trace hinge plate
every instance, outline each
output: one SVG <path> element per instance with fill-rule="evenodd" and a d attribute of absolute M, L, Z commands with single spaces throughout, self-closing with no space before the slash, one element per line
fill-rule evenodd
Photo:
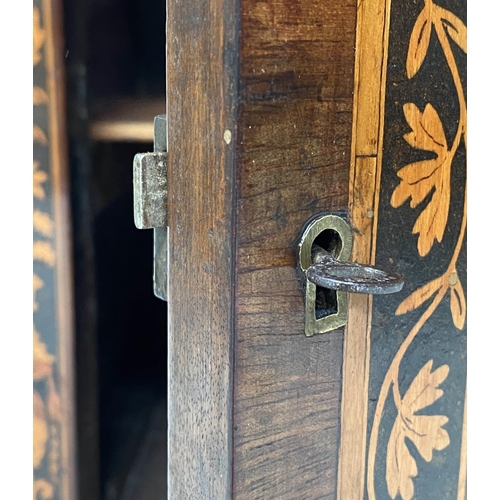
<path fill-rule="evenodd" d="M 154 293 L 157 297 L 163 300 L 168 300 L 168 237 L 167 214 L 167 165 L 166 136 L 167 120 L 166 115 L 159 115 L 154 118 L 154 153 L 138 153 L 134 159 L 133 175 L 134 187 L 134 219 L 136 227 L 140 229 L 153 229 L 154 235 L 154 269 L 153 273 Z"/>

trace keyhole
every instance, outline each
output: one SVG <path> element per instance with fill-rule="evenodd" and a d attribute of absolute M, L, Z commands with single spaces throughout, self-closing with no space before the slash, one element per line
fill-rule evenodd
<path fill-rule="evenodd" d="M 316 319 L 320 319 L 329 315 L 337 314 L 338 308 L 337 291 L 328 289 L 316 285 L 315 314 Z M 316 245 L 321 247 L 335 257 L 339 256 L 342 246 L 342 241 L 338 232 L 332 229 L 326 229 L 317 236 L 313 242 L 313 246 Z"/>
<path fill-rule="evenodd" d="M 337 258 L 341 250 L 342 246 L 342 241 L 340 236 L 338 232 L 332 229 L 325 229 L 317 236 L 313 242 L 313 246 L 316 245 L 322 248 Z"/>

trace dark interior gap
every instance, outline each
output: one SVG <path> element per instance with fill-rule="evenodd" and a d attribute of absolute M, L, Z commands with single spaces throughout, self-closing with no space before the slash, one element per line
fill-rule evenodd
<path fill-rule="evenodd" d="M 333 314 L 337 314 L 338 310 L 337 292 L 336 291 L 317 286 L 316 289 L 316 297 L 315 316 L 317 320 Z M 339 255 L 342 247 L 342 242 L 339 233 L 332 229 L 326 229 L 317 236 L 313 242 L 313 246 L 315 245 L 319 246 L 336 257 Z"/>
<path fill-rule="evenodd" d="M 153 295 L 153 231 L 140 231 L 134 227 L 132 184 L 133 154 L 153 150 L 153 145 L 142 138 L 113 139 L 98 137 L 90 133 L 97 115 L 102 112 L 108 123 L 135 122 L 131 104 L 153 123 L 156 102 L 165 103 L 165 2 L 161 0 L 64 0 L 65 62 L 67 97 L 67 115 L 71 180 L 75 289 L 76 343 L 75 349 L 77 413 L 78 497 L 82 499 L 117 500 L 159 500 L 167 497 L 166 486 L 166 394 L 167 304 Z"/>

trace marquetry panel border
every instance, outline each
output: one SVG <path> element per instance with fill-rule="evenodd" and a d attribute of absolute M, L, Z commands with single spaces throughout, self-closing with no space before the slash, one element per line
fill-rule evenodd
<path fill-rule="evenodd" d="M 374 259 L 381 164 L 384 114 L 385 78 L 386 72 L 390 0 L 359 0 L 358 7 L 356 46 L 355 77 L 349 194 L 349 215 L 354 231 L 353 260 L 363 263 L 373 263 Z M 339 457 L 337 498 L 357 500 L 364 498 L 367 425 L 368 384 L 370 365 L 370 339 L 372 300 L 370 295 L 349 294 L 349 320 L 345 331 L 340 445 Z"/>
<path fill-rule="evenodd" d="M 382 162 L 386 84 L 391 0 L 359 0 L 358 6 L 353 123 L 349 200 L 349 215 L 355 231 L 353 261 L 375 264 Z M 371 296 L 349 294 L 349 319 L 345 335 L 337 499 L 375 499 L 373 457 L 368 457 L 368 474 L 372 483 L 367 485 L 367 451 L 373 448 L 373 430 L 368 447 L 368 408 L 370 365 L 370 340 L 373 302 Z M 457 67 L 445 34 L 466 54 L 466 27 L 459 18 L 430 0 L 426 0 L 411 34 L 407 64 L 407 74 L 410 79 L 417 73 L 424 60 L 428 48 L 431 28 L 434 24 L 457 90 L 460 110 L 459 122 L 454 142 L 447 154 L 455 155 L 461 138 L 466 146 L 466 108 Z M 451 297 L 450 307 L 454 325 L 459 330 L 463 328 L 465 313 L 465 299 L 454 264 L 461 248 L 466 221 L 466 189 L 462 225 L 451 263 L 442 280 L 442 285 L 432 303 L 408 336 L 413 338 L 440 301 L 449 289 Z M 442 135 L 442 126 L 433 108 L 420 111 L 415 105 L 405 104 L 405 117 L 412 130 L 405 138 L 411 146 L 434 152 L 439 155 L 438 146 L 429 147 L 418 137 L 417 120 L 434 128 L 437 133 Z M 466 495 L 466 460 L 467 398 L 465 393 L 457 492 L 457 500 L 463 500 Z M 424 375 L 434 383 L 432 401 L 437 400 L 443 392 L 436 387 L 446 378 L 449 367 L 444 365 L 432 371 L 432 361 L 424 366 L 409 388 L 407 393 L 423 382 Z M 409 196 L 417 196 L 407 184 L 403 173 L 399 176 L 402 180 L 391 198 L 392 207 L 398 207 Z M 391 497 L 413 498 L 413 487 L 410 476 L 417 472 L 412 469 L 405 491 L 395 478 L 392 485 L 388 485 Z M 395 314 L 403 314 L 408 310 L 418 307 L 416 294 L 433 284 L 429 283 L 409 296 L 400 306 Z M 435 240 L 441 242 L 442 234 L 435 234 L 429 242 L 421 229 L 418 247 L 420 256 L 426 255 Z M 447 445 L 448 434 L 440 428 L 434 443 L 425 444 L 439 450 Z M 440 423 L 448 421 L 444 416 L 438 415 L 426 417 Z"/>
<path fill-rule="evenodd" d="M 34 498 L 71 500 L 75 498 L 75 415 L 74 404 L 73 313 L 69 187 L 65 122 L 65 102 L 62 30 L 62 4 L 55 0 L 34 0 L 33 5 L 33 188 L 33 301 L 34 317 L 33 340 L 34 362 L 33 372 L 34 386 L 34 424 L 33 435 L 34 447 L 33 478 Z"/>

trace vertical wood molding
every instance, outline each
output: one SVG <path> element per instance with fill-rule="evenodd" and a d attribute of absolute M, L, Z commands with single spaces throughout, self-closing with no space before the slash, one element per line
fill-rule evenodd
<path fill-rule="evenodd" d="M 367 421 L 367 410 L 370 348 L 371 297 L 359 294 L 350 294 L 349 301 L 349 320 L 345 335 L 344 346 L 341 419 L 337 498 L 341 500 L 347 498 L 355 500 L 360 500 L 364 498 Z"/>
<path fill-rule="evenodd" d="M 376 226 L 381 165 L 384 110 L 385 83 L 390 5 L 390 0 L 360 0 L 358 4 L 358 13 L 356 29 L 356 52 L 350 182 L 349 191 L 349 218 L 354 229 L 353 260 L 363 263 L 373 263 L 375 258 Z M 359 500 L 364 499 L 366 456 L 368 389 L 370 362 L 370 343 L 372 296 L 349 294 L 348 322 L 345 331 L 343 368 L 342 401 L 337 495 L 338 500 L 346 499 Z"/>
<path fill-rule="evenodd" d="M 233 274 L 234 189 L 235 95 L 237 45 L 236 40 L 236 3 L 232 0 L 180 2 L 167 0 L 167 94 L 168 138 L 169 232 L 168 372 L 168 498 L 175 500 L 191 498 L 229 499 L 231 494 L 232 454 L 231 448 L 232 386 Z"/>
<path fill-rule="evenodd" d="M 34 2 L 34 92 L 33 96 L 34 114 L 34 215 L 33 219 L 34 235 L 34 420 L 34 498 L 71 500 L 76 498 L 76 443 L 74 373 L 74 317 L 70 206 L 65 106 L 65 78 L 63 50 L 62 4 L 57 0 L 40 0 Z"/>
<path fill-rule="evenodd" d="M 64 48 L 62 19 L 63 15 L 63 4 L 56 0 L 44 0 L 44 9 L 47 14 L 46 21 L 47 30 L 52 34 L 47 40 L 46 50 L 47 64 L 47 86 L 49 98 L 50 163 L 52 171 L 53 205 L 55 228 L 57 309 L 59 341 L 59 366 L 61 382 L 61 410 L 64 421 L 61 431 L 61 499 L 74 499 L 76 494 L 76 429 L 74 373 L 75 362 L 74 353 L 74 322 L 73 285 L 71 234 L 70 194 L 66 126 L 65 78 L 63 52 Z"/>

